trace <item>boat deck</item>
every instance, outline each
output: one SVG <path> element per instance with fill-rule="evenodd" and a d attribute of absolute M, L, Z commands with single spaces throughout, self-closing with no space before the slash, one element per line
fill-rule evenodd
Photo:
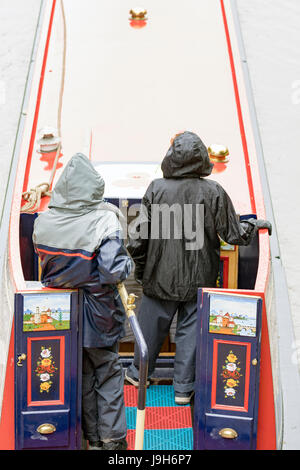
<path fill-rule="evenodd" d="M 89 155 L 106 182 L 105 197 L 140 199 L 151 180 L 161 176 L 160 163 L 168 150 L 170 138 L 179 131 L 188 130 L 198 133 L 206 145 L 221 144 L 229 146 L 230 162 L 217 167 L 211 177 L 221 183 L 228 192 L 239 214 L 254 214 L 257 210 L 253 191 L 255 172 L 255 150 L 247 109 L 240 109 L 244 91 L 242 82 L 236 87 L 241 75 L 240 64 L 231 60 L 236 44 L 228 35 L 228 25 L 232 20 L 222 1 L 193 1 L 183 8 L 181 0 L 166 0 L 162 6 L 160 0 L 153 0 L 149 6 L 147 26 L 139 30 L 131 28 L 129 20 L 130 1 L 116 0 L 99 5 L 98 0 L 90 0 L 88 9 L 83 9 L 81 0 L 63 0 L 64 12 L 58 3 L 54 12 L 48 46 L 46 63 L 35 126 L 32 133 L 24 190 L 51 179 L 51 185 L 57 181 L 66 163 L 74 153 L 82 151 Z M 62 153 L 52 176 L 54 154 L 37 154 L 38 131 L 45 126 L 58 127 L 62 137 Z M 46 197 L 41 210 L 48 206 Z"/>
<path fill-rule="evenodd" d="M 191 408 L 189 405 L 181 406 L 175 404 L 174 397 L 174 388 L 170 385 L 151 385 L 147 391 L 145 426 L 144 437 L 144 450 L 193 450 L 193 433 L 191 413 Z M 137 398 L 137 390 L 134 386 L 124 385 L 124 395 L 126 410 L 126 417 L 128 430 L 127 434 L 128 450 L 134 450 L 136 422 Z"/>
<path fill-rule="evenodd" d="M 192 0 L 187 9 L 180 0 L 150 1 L 147 26 L 142 29 L 132 29 L 127 15 L 132 6 L 128 0 L 113 0 L 100 6 L 98 0 L 90 0 L 88 8 L 83 8 L 80 0 L 60 1 L 46 4 L 46 17 L 50 19 L 49 27 L 43 28 L 37 63 L 42 64 L 41 74 L 35 73 L 32 86 L 33 93 L 29 101 L 25 131 L 21 147 L 11 218 L 10 241 L 10 261 L 13 271 L 16 292 L 28 292 L 22 270 L 19 246 L 20 208 L 22 192 L 47 181 L 52 189 L 69 159 L 77 152 L 85 152 L 106 181 L 106 199 L 140 199 L 152 179 L 160 176 L 160 163 L 168 150 L 170 138 L 179 131 L 188 130 L 197 132 L 207 146 L 214 143 L 228 146 L 230 153 L 229 162 L 217 167 L 211 177 L 219 181 L 231 197 L 239 215 L 256 214 L 258 218 L 264 218 L 265 214 L 251 123 L 237 41 L 232 31 L 234 27 L 229 0 Z M 151 401 L 152 394 L 159 389 L 154 386 L 149 388 L 145 438 L 145 448 L 153 449 L 168 436 L 163 445 L 164 450 L 169 445 L 190 449 L 191 424 L 186 414 L 177 421 L 177 413 L 189 413 L 189 407 L 175 407 L 168 402 L 167 389 L 159 399 L 164 409 L 157 422 L 155 417 L 161 405 Z M 269 270 L 269 254 L 268 233 L 259 233 L 259 264 L 255 289 L 243 294 L 264 294 Z M 38 153 L 39 130 L 49 126 L 57 128 L 62 140 L 62 152 L 55 167 L 56 152 Z M 272 392 L 272 374 L 270 364 L 267 323 L 265 315 L 262 336 L 265 345 L 261 387 L 269 398 Z M 269 418 L 259 421 L 260 448 L 266 448 L 264 427 L 273 426 L 273 403 L 267 400 L 260 412 Z M 128 436 L 131 448 L 133 444 L 135 400 L 130 401 L 131 390 L 125 387 L 129 428 Z M 49 197 L 44 197 L 37 213 L 47 208 Z M 178 433 L 184 437 L 179 445 L 176 440 Z M 172 427 L 167 419 L 171 412 Z"/>

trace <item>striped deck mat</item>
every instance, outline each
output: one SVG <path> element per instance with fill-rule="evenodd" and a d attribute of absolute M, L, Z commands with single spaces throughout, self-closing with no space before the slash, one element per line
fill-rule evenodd
<path fill-rule="evenodd" d="M 147 389 L 146 410 L 144 440 L 144 450 L 193 450 L 193 433 L 190 406 L 179 406 L 175 404 L 173 386 L 169 385 L 152 385 Z M 138 391 L 134 386 L 128 385 L 124 385 L 124 392 L 128 433 L 127 432 L 128 450 L 134 450 L 137 403 L 137 397 Z"/>

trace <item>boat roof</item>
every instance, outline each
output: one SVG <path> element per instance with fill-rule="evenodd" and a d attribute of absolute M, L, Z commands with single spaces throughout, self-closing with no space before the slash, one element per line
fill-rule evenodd
<path fill-rule="evenodd" d="M 144 2 L 148 18 L 146 27 L 137 29 L 131 27 L 129 17 L 132 1 L 116 0 L 99 4 L 98 0 L 90 0 L 88 8 L 82 9 L 82 0 L 64 0 L 64 12 L 57 4 L 52 23 L 42 88 L 39 98 L 35 133 L 32 137 L 32 153 L 26 172 L 24 191 L 46 181 L 51 177 L 55 154 L 39 154 L 39 130 L 49 126 L 61 130 L 62 152 L 52 179 L 55 184 L 68 160 L 79 151 L 88 155 L 106 181 L 105 198 L 141 198 L 151 180 L 161 176 L 160 164 L 169 147 L 171 137 L 178 132 L 188 130 L 197 133 L 206 145 L 221 144 L 229 148 L 229 161 L 210 176 L 227 190 L 239 215 L 257 213 L 253 183 L 256 171 L 255 150 L 240 63 L 233 63 L 233 54 L 238 54 L 235 38 L 229 39 L 228 22 L 232 21 L 229 11 L 225 19 L 220 0 L 195 0 L 183 5 L 181 0 L 154 0 Z M 47 207 L 48 198 L 45 198 L 41 211 Z M 66 25 L 64 37 L 64 20 Z"/>

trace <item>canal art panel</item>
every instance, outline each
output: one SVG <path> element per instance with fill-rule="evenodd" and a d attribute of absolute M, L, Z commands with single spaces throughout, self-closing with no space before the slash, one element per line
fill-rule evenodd
<path fill-rule="evenodd" d="M 194 404 L 195 416 L 194 441 L 196 450 L 222 450 L 226 449 L 235 450 L 256 449 L 258 414 L 260 367 L 260 350 L 262 311 L 262 299 L 255 295 L 225 293 L 200 289 L 198 297 L 197 347 L 196 362 L 196 379 Z"/>
<path fill-rule="evenodd" d="M 245 297 L 222 295 L 211 295 L 210 304 L 209 327 L 209 332 L 230 335 L 254 337 L 256 336 L 257 320 L 257 298 L 245 298 Z"/>
<path fill-rule="evenodd" d="M 49 295 L 43 294 L 29 294 L 24 296 L 23 325 L 23 331 L 27 332 L 67 330 L 70 329 L 70 311 L 71 305 L 70 294 L 53 294 Z"/>
<path fill-rule="evenodd" d="M 29 293 L 19 293 L 15 295 L 15 359 L 14 376 L 15 380 L 16 428 L 15 435 L 16 449 L 66 449 L 71 450 L 80 449 L 81 441 L 80 428 L 81 398 L 81 378 L 82 328 L 82 292 L 70 291 L 46 290 L 36 282 L 37 289 L 33 290 L 33 284 Z"/>
<path fill-rule="evenodd" d="M 212 393 L 212 408 L 219 409 L 232 409 L 248 412 L 250 365 L 251 343 L 230 342 L 221 340 L 214 340 L 213 351 Z"/>
<path fill-rule="evenodd" d="M 53 383 L 53 376 L 55 376 L 57 371 L 56 363 L 54 359 L 51 346 L 49 347 L 41 346 L 41 351 L 40 351 L 35 372 L 40 381 L 39 385 L 39 389 L 40 393 L 49 393 L 52 387 Z"/>
<path fill-rule="evenodd" d="M 65 338 L 62 336 L 50 337 L 35 338 L 29 337 L 27 341 L 28 371 L 27 386 L 28 406 L 43 406 L 64 403 L 64 385 L 65 353 Z"/>

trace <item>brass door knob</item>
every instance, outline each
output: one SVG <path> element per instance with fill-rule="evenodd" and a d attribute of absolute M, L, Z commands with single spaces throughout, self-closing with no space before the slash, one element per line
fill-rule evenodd
<path fill-rule="evenodd" d="M 223 428 L 223 429 L 219 431 L 219 434 L 222 438 L 227 439 L 234 439 L 238 437 L 238 436 L 237 432 L 233 429 L 229 428 Z"/>
<path fill-rule="evenodd" d="M 18 356 L 17 366 L 21 367 L 23 366 L 22 361 L 26 360 L 27 357 L 25 353 L 22 353 L 22 354 Z"/>
<path fill-rule="evenodd" d="M 54 433 L 56 431 L 56 427 L 52 424 L 48 423 L 43 423 L 45 424 L 41 424 L 37 429 L 37 433 L 38 432 L 41 434 L 45 435 Z"/>

